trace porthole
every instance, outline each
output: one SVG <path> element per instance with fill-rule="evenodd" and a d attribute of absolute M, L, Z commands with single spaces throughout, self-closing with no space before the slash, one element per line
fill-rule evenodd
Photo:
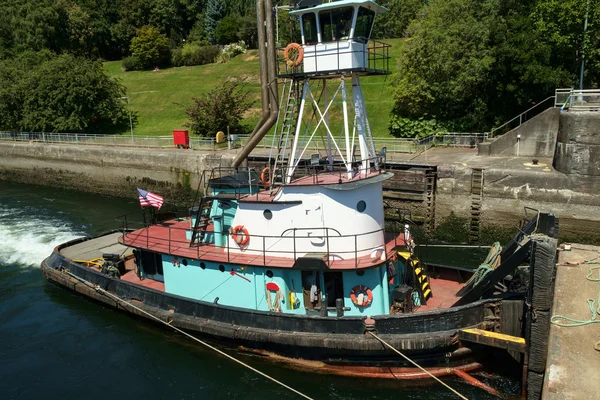
<path fill-rule="evenodd" d="M 223 265 L 219 265 L 219 269 L 222 273 L 223 272 L 225 271 L 225 267 Z"/>
<path fill-rule="evenodd" d="M 273 276 L 273 272 L 271 270 L 267 270 L 266 272 L 266 276 L 269 278 L 272 278 Z"/>
<path fill-rule="evenodd" d="M 263 215 L 267 220 L 271 220 L 273 215 L 271 210 L 266 209 L 265 211 L 264 209 Z"/>
<path fill-rule="evenodd" d="M 361 269 L 362 270 L 357 270 L 356 273 L 358 276 L 364 276 L 365 271 Z"/>
<path fill-rule="evenodd" d="M 362 200 L 361 200 L 357 203 L 356 210 L 362 213 L 363 212 L 366 210 L 366 202 Z"/>
<path fill-rule="evenodd" d="M 205 263 L 203 262 L 200 263 L 200 268 L 204 270 L 206 267 Z"/>
<path fill-rule="evenodd" d="M 187 267 L 188 263 L 187 259 L 182 259 L 182 263 L 185 267 L 186 265 Z"/>

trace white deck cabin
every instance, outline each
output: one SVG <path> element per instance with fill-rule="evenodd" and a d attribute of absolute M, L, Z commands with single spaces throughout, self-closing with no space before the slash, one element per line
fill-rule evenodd
<path fill-rule="evenodd" d="M 304 52 L 303 72 L 307 74 L 335 71 L 362 71 L 371 69 L 383 69 L 383 64 L 378 68 L 374 59 L 375 52 L 373 46 L 369 50 L 369 43 L 376 15 L 386 13 L 387 9 L 370 0 L 342 0 L 333 2 L 324 3 L 292 11 L 290 14 L 298 17 L 300 22 L 302 44 Z M 301 2 L 299 6 L 303 7 Z"/>

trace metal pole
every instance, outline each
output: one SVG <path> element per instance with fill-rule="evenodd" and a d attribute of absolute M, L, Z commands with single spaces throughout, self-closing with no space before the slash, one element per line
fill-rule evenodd
<path fill-rule="evenodd" d="M 581 50 L 582 52 L 581 62 L 580 77 L 580 81 L 579 90 L 583 90 L 584 65 L 585 51 L 584 51 L 587 32 L 588 21 L 589 7 L 589 0 L 587 0 L 586 5 L 586 11 L 584 23 L 583 40 L 583 45 Z"/>

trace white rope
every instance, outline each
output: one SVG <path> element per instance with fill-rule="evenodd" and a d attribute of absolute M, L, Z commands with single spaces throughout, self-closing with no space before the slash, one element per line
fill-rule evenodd
<path fill-rule="evenodd" d="M 65 270 L 66 273 L 72 277 L 85 284 L 96 291 L 101 293 L 113 299 L 118 302 L 126 304 L 140 312 L 180 333 L 218 353 L 243 366 L 268 379 L 306 399 L 313 400 L 312 398 L 281 382 L 241 361 L 226 353 L 203 341 L 159 318 L 134 305 L 133 304 L 118 297 L 103 289 L 97 285 L 95 285 Z"/>
<path fill-rule="evenodd" d="M 459 393 L 454 389 L 445 383 L 425 369 L 412 360 L 408 357 L 380 338 L 372 332 L 367 332 L 372 336 L 401 356 L 434 379 L 450 390 L 462 399 L 467 400 L 467 398 Z"/>

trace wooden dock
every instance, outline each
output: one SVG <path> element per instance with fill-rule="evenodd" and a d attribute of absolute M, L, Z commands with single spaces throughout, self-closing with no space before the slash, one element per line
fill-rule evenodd
<path fill-rule="evenodd" d="M 546 400 L 571 399 L 600 399 L 600 351 L 595 350 L 595 346 L 600 340 L 600 323 L 592 323 L 587 325 L 567 327 L 550 324 L 548 355 L 542 398 Z M 559 251 L 552 316 L 560 315 L 584 322 L 593 318 L 587 300 L 591 299 L 597 302 L 600 294 L 600 282 L 586 279 L 591 267 L 598 267 L 600 264 L 585 264 L 586 261 L 600 262 L 600 247 L 584 245 L 573 244 L 570 251 Z M 597 269 L 592 276 L 598 278 Z M 600 321 L 600 315 L 596 315 L 595 319 Z M 572 323 L 563 319 L 563 323 Z"/>

